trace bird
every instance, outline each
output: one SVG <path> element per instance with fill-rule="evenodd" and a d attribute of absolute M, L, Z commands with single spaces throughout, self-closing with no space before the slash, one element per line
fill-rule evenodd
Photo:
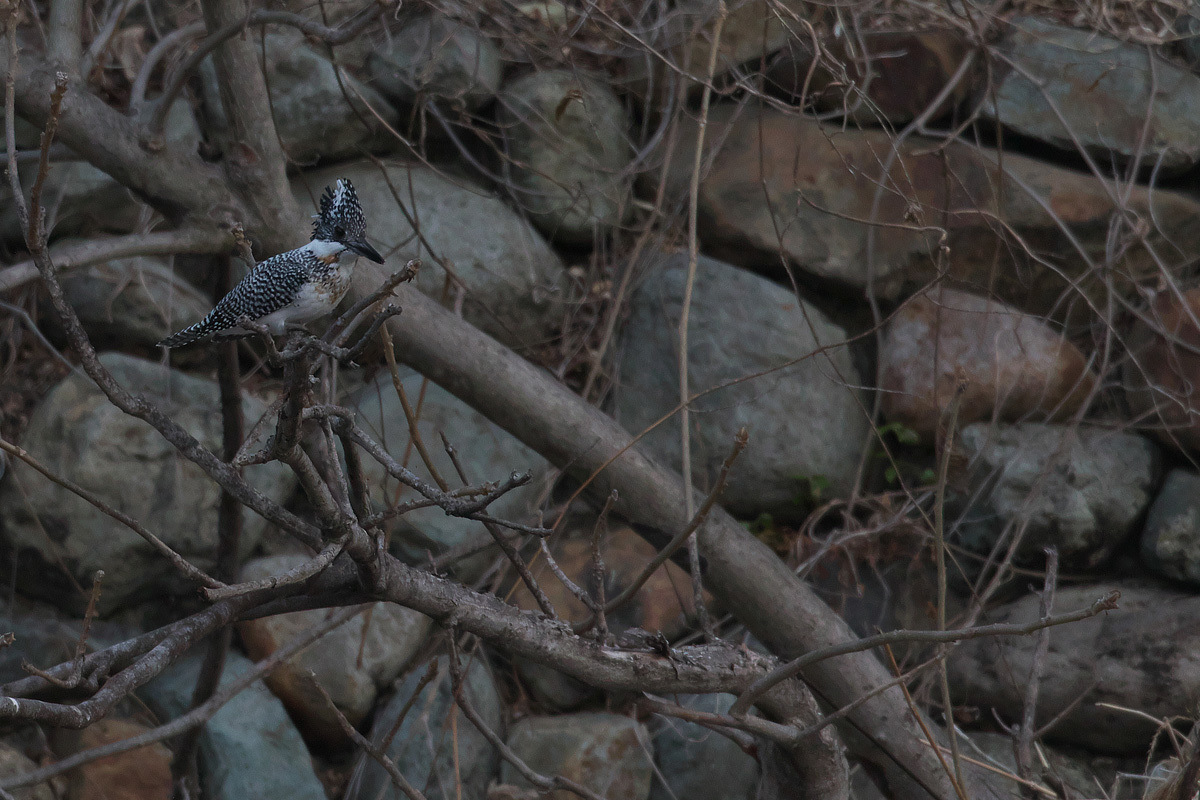
<path fill-rule="evenodd" d="M 384 259 L 366 239 L 366 221 L 354 187 L 349 179 L 337 179 L 335 187 L 326 187 L 321 197 L 310 241 L 306 245 L 260 262 L 199 322 L 161 340 L 158 345 L 165 348 L 176 348 L 207 340 L 232 338 L 253 334 L 238 323 L 245 318 L 263 325 L 274 335 L 283 334 L 289 327 L 300 326 L 332 312 L 349 289 L 355 264 L 360 255 L 382 265 Z"/>

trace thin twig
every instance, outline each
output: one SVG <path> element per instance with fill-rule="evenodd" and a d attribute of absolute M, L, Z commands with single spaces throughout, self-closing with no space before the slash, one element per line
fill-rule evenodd
<path fill-rule="evenodd" d="M 510 562 L 544 614 L 553 619 L 558 618 L 551 602 L 536 580 L 518 549 L 509 542 L 495 522 L 489 520 L 484 522 L 484 527 Z M 453 447 L 442 431 L 441 436 L 447 454 L 464 484 L 470 484 L 470 478 Z"/>
<path fill-rule="evenodd" d="M 325 26 L 308 17 L 288 12 L 258 9 L 252 11 L 242 18 L 231 22 L 208 36 L 173 72 L 165 82 L 164 92 L 156 99 L 154 111 L 147 127 L 146 141 L 152 143 L 160 141 L 166 118 L 172 105 L 190 76 L 206 56 L 227 40 L 235 36 L 250 25 L 280 24 L 296 27 L 311 36 L 318 37 L 331 44 L 344 43 L 361 33 L 374 18 L 373 12 L 379 7 L 371 2 L 337 28 Z"/>
<path fill-rule="evenodd" d="M 27 231 L 29 216 L 19 176 L 16 154 L 15 121 L 15 83 L 18 66 L 18 56 L 17 31 L 20 13 L 19 6 L 10 5 L 5 21 L 8 49 L 8 68 L 5 81 L 5 129 L 9 183 L 20 222 L 23 230 Z"/>
<path fill-rule="evenodd" d="M 1096 678 L 1086 687 L 1077 693 L 1075 697 L 1051 718 L 1035 731 L 1034 738 L 1039 739 L 1046 735 L 1065 719 L 1094 691 L 1103 683 L 1102 678 Z"/>
<path fill-rule="evenodd" d="M 946 545 L 944 532 L 945 520 L 945 493 L 949 475 L 949 464 L 955 447 L 959 410 L 967 387 L 965 380 L 959 380 L 947 411 L 939 461 L 935 505 L 934 544 L 937 575 L 937 631 L 946 630 L 946 598 L 948 582 L 945 557 Z M 939 682 L 947 729 L 950 733 L 950 744 L 955 782 L 962 792 L 966 784 L 962 769 L 957 737 L 953 735 L 954 719 L 946 660 L 943 656 L 939 665 Z M 944 647 L 939 651 L 944 655 Z"/>
<path fill-rule="evenodd" d="M 751 714 L 740 719 L 728 715 L 688 708 L 656 697 L 644 696 L 636 700 L 638 707 L 650 712 L 681 719 L 710 728 L 727 736 L 729 731 L 744 731 L 779 743 L 796 744 L 799 732 L 794 726 L 777 723 Z"/>
<path fill-rule="evenodd" d="M 330 543 L 316 556 L 279 575 L 248 582 L 203 590 L 204 595 L 210 602 L 266 589 L 270 589 L 302 583 L 319 574 L 337 559 L 344 549 L 348 536 L 344 535 Z"/>
<path fill-rule="evenodd" d="M 111 11 L 102 28 L 96 35 L 88 49 L 83 55 L 79 65 L 79 71 L 85 78 L 89 75 L 108 46 L 120 23 L 139 0 L 119 0 L 113 6 Z"/>
<path fill-rule="evenodd" d="M 133 82 L 130 93 L 129 108 L 137 110 L 144 104 L 147 90 L 153 71 L 168 51 L 183 41 L 196 38 L 204 34 L 206 28 L 204 22 L 195 22 L 176 29 L 162 37 L 147 53 Z"/>
<path fill-rule="evenodd" d="M 702 92 L 701 105 L 696 136 L 695 152 L 689 186 L 688 215 L 688 268 L 678 329 L 679 343 L 679 395 L 681 407 L 681 472 L 684 482 L 684 500 L 685 516 L 691 518 L 694 514 L 694 494 L 691 451 L 689 367 L 689 332 L 690 310 L 699 254 L 698 239 L 698 213 L 700 174 L 703 160 L 703 150 L 712 92 L 712 83 L 718 58 L 721 38 L 728 12 L 725 0 L 718 0 L 706 78 Z M 698 545 L 691 536 L 688 540 L 688 552 L 695 607 L 698 623 L 708 641 L 712 641 L 713 634 L 704 602 Z"/>
<path fill-rule="evenodd" d="M 391 334 L 385 327 L 381 331 L 384 344 L 384 353 L 394 390 L 401 404 L 408 428 L 410 438 L 431 477 L 443 492 L 450 492 L 450 487 L 437 468 L 425 444 L 419 429 L 419 420 L 408 398 L 400 377 Z M 448 454 L 453 452 L 443 434 L 443 440 L 446 444 Z M 463 478 L 464 485 L 471 482 Z"/>
<path fill-rule="evenodd" d="M 341 431 L 381 465 L 390 475 L 428 499 L 433 500 L 450 515 L 476 519 L 487 516 L 478 513 L 500 497 L 512 490 L 528 483 L 532 479 L 529 473 L 520 474 L 514 473 L 502 483 L 479 499 L 467 501 L 446 493 L 428 483 L 399 463 L 380 445 L 349 419 L 340 417 L 335 424 L 335 431 Z M 528 528 L 515 523 L 501 522 L 515 529 Z M 548 531 L 535 535 L 548 535 Z"/>
<path fill-rule="evenodd" d="M 607 521 L 609 512 L 618 498 L 618 492 L 614 489 L 610 493 L 601 509 L 594 526 L 591 540 L 593 581 L 595 588 L 595 598 L 592 606 L 595 616 L 598 642 L 605 642 L 608 637 L 607 619 L 604 610 L 606 602 L 606 592 L 605 588 L 606 572 L 601 552 L 601 541 L 607 534 Z"/>
<path fill-rule="evenodd" d="M 50 171 L 50 151 L 62 109 L 62 103 L 67 87 L 67 76 L 61 72 L 56 74 L 54 88 L 51 93 L 50 109 L 45 128 L 41 134 L 38 167 L 30 192 L 30 211 L 26 227 L 26 240 L 39 243 L 39 247 L 44 249 L 49 232 L 44 229 L 45 221 L 45 212 L 41 202 L 41 195 Z"/>
<path fill-rule="evenodd" d="M 369 308 L 387 297 L 394 296 L 394 289 L 401 283 L 414 280 L 419 272 L 422 263 L 418 258 L 407 261 L 404 267 L 391 274 L 377 289 L 363 297 L 331 324 L 323 339 L 329 343 L 340 346 L 360 322 L 360 318 Z"/>
<path fill-rule="evenodd" d="M 105 574 L 103 570 L 97 570 L 94 576 L 88 604 L 85 611 L 83 626 L 78 639 L 70 673 L 66 678 L 59 678 L 46 671 L 37 668 L 23 660 L 21 665 L 24 670 L 32 675 L 39 677 L 60 688 L 73 689 L 77 687 L 82 678 L 84 662 L 92 623 L 97 615 L 97 606 L 101 591 L 102 583 Z"/>
<path fill-rule="evenodd" d="M 1034 738 L 1037 734 L 1036 712 L 1040 685 L 1046 664 L 1050 641 L 1050 628 L 1039 631 L 1037 642 L 1035 646 L 1024 698 L 1022 722 L 1015 731 L 1010 731 L 1014 738 L 1014 748 L 1017 772 L 1023 779 L 1033 780 L 1033 764 L 1032 751 Z M 1058 553 L 1056 548 L 1049 546 L 1044 548 L 1047 558 L 1045 583 L 1040 602 L 1040 617 L 1045 618 L 1052 614 L 1056 590 L 1058 573 Z"/>
<path fill-rule="evenodd" d="M 541 554 L 547 566 L 560 582 L 596 616 L 603 612 L 603 608 L 597 607 L 596 602 L 592 595 L 569 578 L 559 565 L 548 547 L 546 538 L 538 541 Z"/>
<path fill-rule="evenodd" d="M 53 354 L 58 361 L 70 371 L 82 375 L 82 371 L 65 357 L 60 350 L 53 345 L 26 310 L 20 306 L 0 301 L 0 308 L 17 317 L 48 351 Z"/>
<path fill-rule="evenodd" d="M 912 716 L 921 730 L 926 744 L 933 749 L 944 772 L 959 800 L 971 800 L 967 796 L 965 786 L 955 777 L 958 765 L 947 763 L 944 756 L 943 749 L 939 746 L 929 725 L 913 699 L 906 683 L 900 683 L 899 687 Z M 884 650 L 894 675 L 901 672 L 890 645 L 885 645 Z M 954 731 L 951 725 L 948 729 L 949 737 L 954 738 Z M 944 657 L 940 657 L 938 661 L 944 661 Z"/>
<path fill-rule="evenodd" d="M 316 678 L 315 674 L 310 672 L 307 677 L 320 694 L 334 714 L 340 728 L 349 739 L 384 768 L 394 785 L 398 788 L 411 800 L 425 800 L 425 796 L 411 784 L 385 752 L 386 745 L 381 748 L 373 744 L 354 727 L 336 705 L 324 687 Z"/>
<path fill-rule="evenodd" d="M 1028 781 L 1013 773 L 981 760 L 964 756 L 963 760 L 967 763 L 1005 778 L 1033 790 L 1037 793 L 1052 800 L 1057 800 L 1060 796 L 1057 792 L 1033 782 Z M 935 751 L 938 755 L 949 754 L 949 748 L 941 745 L 935 745 Z"/>
<path fill-rule="evenodd" d="M 605 605 L 605 612 L 611 613 L 635 596 L 650 578 L 701 526 L 723 491 L 734 462 L 744 449 L 748 441 L 748 431 L 742 427 L 736 436 L 734 444 L 729 455 L 723 463 L 715 484 L 698 511 L 686 527 L 670 540 L 643 569 L 639 575 L 614 598 Z M 575 626 L 577 631 L 586 630 L 592 623 L 592 619 Z"/>

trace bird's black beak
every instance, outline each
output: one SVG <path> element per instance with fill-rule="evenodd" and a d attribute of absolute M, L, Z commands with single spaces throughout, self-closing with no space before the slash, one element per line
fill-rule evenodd
<path fill-rule="evenodd" d="M 346 247 L 376 263 L 383 264 L 385 260 L 383 256 L 379 254 L 377 250 L 364 239 L 345 242 Z"/>

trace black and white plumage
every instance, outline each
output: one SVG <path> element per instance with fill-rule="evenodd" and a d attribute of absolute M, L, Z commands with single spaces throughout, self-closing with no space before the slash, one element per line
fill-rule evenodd
<path fill-rule="evenodd" d="M 203 320 L 160 341 L 159 346 L 174 348 L 215 337 L 235 336 L 251 333 L 237 324 L 244 318 L 263 324 L 274 334 L 281 334 L 290 326 L 302 325 L 332 312 L 349 288 L 355 262 L 360 255 L 382 264 L 384 259 L 365 239 L 366 222 L 355 191 L 349 180 L 339 179 L 335 189 L 327 186 L 320 200 L 320 213 L 316 216 L 311 241 L 303 247 L 275 256 L 256 265 L 212 310 Z"/>

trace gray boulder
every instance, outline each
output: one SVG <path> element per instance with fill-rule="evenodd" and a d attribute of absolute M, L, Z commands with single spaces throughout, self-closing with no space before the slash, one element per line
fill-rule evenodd
<path fill-rule="evenodd" d="M 848 335 L 820 311 L 765 278 L 706 257 L 699 258 L 690 311 L 689 354 L 691 393 L 722 387 L 693 401 L 692 479 L 702 491 L 713 484 L 741 426 L 749 429 L 749 444 L 732 469 L 722 503 L 736 514 L 752 517 L 766 511 L 780 518 L 794 517 L 802 511 L 797 499 L 807 490 L 803 479 L 821 479 L 835 495 L 849 491 L 868 429 L 852 388 L 862 383 L 844 344 Z M 686 254 L 663 257 L 631 301 L 629 318 L 624 328 L 615 415 L 635 435 L 646 429 L 678 405 L 678 330 L 687 272 Z M 640 442 L 665 466 L 681 469 L 680 420 L 678 413 L 648 433 Z"/>
<path fill-rule="evenodd" d="M 127 189 L 101 170 L 84 161 L 56 163 L 45 180 L 42 201 L 46 209 L 47 229 L 55 236 L 92 232 L 128 233 L 135 229 L 146 207 L 134 198 Z M 0 237 L 9 242 L 23 242 L 22 229 L 10 188 L 6 180 L 0 190 Z M 29 163 L 18 167 L 23 190 L 27 197 L 36 173 L 36 164 Z"/>
<path fill-rule="evenodd" d="M 958 528 L 968 548 L 987 552 L 1007 525 L 1025 525 L 1025 535 L 1017 558 L 1041 563 L 1043 546 L 1055 545 L 1064 564 L 1088 568 L 1101 564 L 1129 534 L 1149 503 L 1159 469 L 1159 450 L 1150 440 L 1134 434 L 1090 428 L 1028 423 L 1008 427 L 977 423 L 961 430 L 961 448 L 969 462 L 969 492 L 955 503 L 963 510 Z"/>
<path fill-rule="evenodd" d="M 265 59 L 274 120 L 285 151 L 292 160 L 305 163 L 320 159 L 346 158 L 367 149 L 378 149 L 398 143 L 374 114 L 395 128 L 399 121 L 399 113 L 381 94 L 349 75 L 339 76 L 332 62 L 306 45 L 302 36 L 286 32 L 268 34 L 265 38 Z M 203 63 L 201 73 L 205 102 L 210 114 L 210 125 L 220 131 L 228 131 L 229 124 L 221 103 L 215 68 L 210 58 Z"/>
<path fill-rule="evenodd" d="M 175 274 L 161 258 L 135 257 L 64 271 L 60 278 L 67 302 L 74 308 L 94 345 L 100 348 L 127 348 L 131 346 L 152 346 L 167 335 L 201 320 L 212 306 L 212 302 L 188 282 Z M 47 301 L 44 315 L 54 329 L 58 326 L 57 317 Z"/>
<path fill-rule="evenodd" d="M 1033 17 L 1019 17 L 1010 21 L 1011 31 L 1001 46 L 1026 75 L 1015 69 L 1004 74 L 994 91 L 986 92 L 981 112 L 1025 135 L 1073 150 L 1078 144 L 1106 163 L 1111 157 L 1126 163 L 1140 152 L 1142 165 L 1176 171 L 1188 169 L 1200 159 L 1200 132 L 1192 122 L 1193 111 L 1200 103 L 1200 77 L 1152 54 L 1145 45 L 1113 39 L 1093 31 L 1061 26 Z"/>
<path fill-rule="evenodd" d="M 273 671 L 265 680 L 272 692 L 281 699 L 309 740 L 340 745 L 346 738 L 333 711 L 309 678 L 311 674 L 327 692 L 340 712 L 354 725 L 363 721 L 373 706 L 379 690 L 392 683 L 425 642 L 432 622 L 428 617 L 393 603 L 380 602 L 363 606 L 361 612 Z M 237 629 L 248 654 L 255 660 L 265 658 L 297 636 L 322 623 L 328 615 L 327 609 L 313 609 L 240 622 Z M 296 554 L 255 559 L 243 567 L 240 580 L 253 581 L 280 575 L 308 561 L 307 556 Z"/>
<path fill-rule="evenodd" d="M 650 794 L 650 800 L 673 800 L 678 797 L 693 800 L 753 800 L 756 796 L 759 772 L 758 762 L 729 738 L 701 725 L 673 718 L 659 717 L 652 731 L 656 759 L 662 779 L 654 781 Z M 726 713 L 736 698 L 728 694 L 681 695 L 675 701 L 688 709 L 721 714 Z"/>
<path fill-rule="evenodd" d="M 1175 31 L 1180 38 L 1176 41 L 1174 49 L 1185 64 L 1195 73 L 1200 66 L 1200 5 L 1195 2 L 1190 2 L 1186 13 L 1175 20 Z"/>
<path fill-rule="evenodd" d="M 499 759 L 498 752 L 474 726 L 456 709 L 452 711 L 452 686 L 446 665 L 442 664 L 434 680 L 423 688 L 392 738 L 386 752 L 405 777 L 430 800 L 485 800 L 488 782 L 495 776 Z M 492 730 L 503 737 L 503 715 L 501 701 L 486 663 L 481 655 L 475 655 L 464 667 L 464 694 L 472 707 Z M 398 800 L 404 796 L 377 762 L 362 754 L 345 795 L 350 800 Z M 370 737 L 377 746 L 391 732 L 401 712 L 411 701 L 424 674 L 424 669 L 415 671 L 404 680 L 391 700 L 378 714 Z M 449 736 L 450 713 L 457 714 L 457 738 Z"/>
<path fill-rule="evenodd" d="M 10 777 L 23 774 L 34 770 L 39 766 L 13 746 L 7 743 L 0 743 L 0 777 Z M 30 787 L 14 790 L 11 796 L 19 800 L 55 800 L 56 795 L 47 782 Z"/>
<path fill-rule="evenodd" d="M 608 800 L 646 800 L 649 794 L 652 772 L 649 738 L 644 727 L 634 719 L 609 713 L 580 713 L 560 716 L 525 717 L 513 725 L 506 744 L 535 771 L 544 775 L 561 775 L 585 786 Z M 501 782 L 507 785 L 532 788 L 509 762 L 501 765 Z M 550 795 L 557 800 L 568 792 L 556 791 Z"/>
<path fill-rule="evenodd" d="M 326 800 L 325 792 L 314 771 L 310 757 L 300 736 L 280 701 L 271 694 L 260 680 L 235 696 L 206 723 L 199 740 L 199 767 L 204 796 L 213 800 Z M 163 721 L 177 717 L 188 711 L 203 658 L 201 653 L 194 653 L 171 667 L 139 690 L 139 695 Z M 250 670 L 254 664 L 232 650 L 227 656 L 219 687 L 224 687 Z"/>
<path fill-rule="evenodd" d="M 1040 742 L 1036 749 L 1032 766 L 1034 771 L 1033 779 L 1043 785 L 1067 786 L 1066 796 L 1084 798 L 1101 796 L 1101 790 L 1110 787 L 1118 776 L 1114 761 L 1072 747 L 1052 747 Z M 973 731 L 960 737 L 967 740 L 959 745 L 962 750 L 969 753 L 973 750 L 993 765 L 1018 775 L 1012 737 L 1004 733 Z M 1144 762 L 1135 767 L 1138 775 L 1144 772 Z"/>
<path fill-rule="evenodd" d="M 367 63 L 375 88 L 405 104 L 411 104 L 422 95 L 473 111 L 496 95 L 500 85 L 502 64 L 499 49 L 476 28 L 439 16 L 426 15 L 416 18 L 400 29 L 389 43 L 369 54 Z"/>
<path fill-rule="evenodd" d="M 216 550 L 220 488 L 149 425 L 118 410 L 85 375 L 71 374 L 48 394 L 32 416 L 22 444 L 41 464 L 87 489 L 138 521 L 201 569 L 211 569 Z M 7 542 L 18 562 L 18 583 L 26 592 L 79 612 L 87 603 L 61 572 L 64 567 L 79 585 L 90 588 L 95 570 L 106 571 L 100 603 L 102 613 L 160 593 L 192 593 L 197 587 L 177 573 L 144 539 L 81 499 L 19 463 L 0 489 L 0 514 Z M 100 358 L 116 381 L 133 393 L 146 395 L 208 448 L 219 448 L 221 437 L 219 394 L 216 383 L 125 355 L 109 352 Z M 295 482 L 289 470 L 276 463 L 248 468 L 246 480 L 266 496 L 280 502 L 288 497 Z M 267 522 L 247 511 L 241 543 L 243 556 L 254 548 Z M 264 403 L 248 396 L 243 401 L 244 418 L 254 422 L 267 409 Z"/>
<path fill-rule="evenodd" d="M 576 71 L 554 70 L 532 73 L 505 86 L 500 98 L 500 123 L 504 130 L 517 201 L 544 232 L 559 243 L 588 244 L 620 223 L 631 207 L 632 176 L 625 173 L 631 158 L 628 117 L 619 98 L 605 85 Z"/>
<path fill-rule="evenodd" d="M 1180 706 L 1200 691 L 1200 672 L 1196 667 L 1200 598 L 1193 592 L 1182 592 L 1129 580 L 1099 584 L 1059 586 L 1053 611 L 1056 615 L 1089 608 L 1093 603 L 1119 589 L 1118 608 L 1049 630 L 1049 650 L 1044 660 L 1035 723 L 1040 726 L 1057 718 L 1049 740 L 1082 746 L 1091 752 L 1145 758 L 1150 741 L 1162 733 L 1156 720 L 1178 714 Z M 985 637 L 959 643 L 948 655 L 949 677 L 955 703 L 977 707 L 991 718 L 993 708 L 1003 721 L 1018 721 L 1022 715 L 1027 683 L 1039 639 L 1036 635 Z M 1040 618 L 1040 595 L 1035 593 L 988 611 L 980 623 L 1028 624 Z M 1125 709 L 1136 709 L 1145 714 L 1131 714 Z"/>
<path fill-rule="evenodd" d="M 1141 553 L 1145 563 L 1162 575 L 1200 585 L 1200 475 L 1192 471 L 1175 469 L 1168 474 L 1148 513 L 1141 540 Z"/>
<path fill-rule="evenodd" d="M 441 476 L 453 486 L 461 485 L 454 466 L 442 446 L 440 433 L 445 432 L 473 484 L 489 481 L 503 482 L 513 471 L 542 473 L 548 466 L 545 460 L 498 426 L 437 385 L 430 383 L 426 388 L 418 425 L 422 438 Z M 417 509 L 398 517 L 392 541 L 393 551 L 410 563 L 427 564 L 429 553 L 438 554 L 455 547 L 493 541 L 480 523 L 446 515 L 440 508 Z M 358 422 L 399 461 L 409 448 L 409 427 L 389 374 L 385 370 L 377 379 L 358 393 L 353 404 L 359 413 Z M 489 507 L 489 513 L 500 518 L 529 522 L 538 496 L 536 481 L 503 496 Z M 364 465 L 373 500 L 382 508 L 395 501 L 397 485 L 374 460 L 364 456 Z M 458 563 L 451 569 L 466 581 L 476 576 L 492 556 L 486 553 Z M 404 367 L 401 372 L 403 389 L 415 409 L 421 393 L 422 376 Z M 410 452 L 407 467 L 433 485 L 432 478 L 416 451 Z M 402 503 L 418 496 L 408 488 L 399 497 Z"/>
<path fill-rule="evenodd" d="M 462 292 L 464 318 L 510 347 L 527 350 L 548 340 L 561 322 L 567 280 L 560 260 L 538 233 L 494 195 L 470 181 L 442 174 L 426 166 L 387 162 L 386 174 L 372 161 L 358 161 L 304 174 L 293 183 L 293 190 L 303 207 L 314 207 L 323 187 L 343 177 L 353 181 L 367 218 L 369 236 L 388 262 L 382 269 L 389 274 L 403 266 L 408 259 L 420 257 L 424 263 L 416 283 L 423 293 L 439 299 L 444 295 L 448 273 L 452 273 L 451 298 Z"/>

